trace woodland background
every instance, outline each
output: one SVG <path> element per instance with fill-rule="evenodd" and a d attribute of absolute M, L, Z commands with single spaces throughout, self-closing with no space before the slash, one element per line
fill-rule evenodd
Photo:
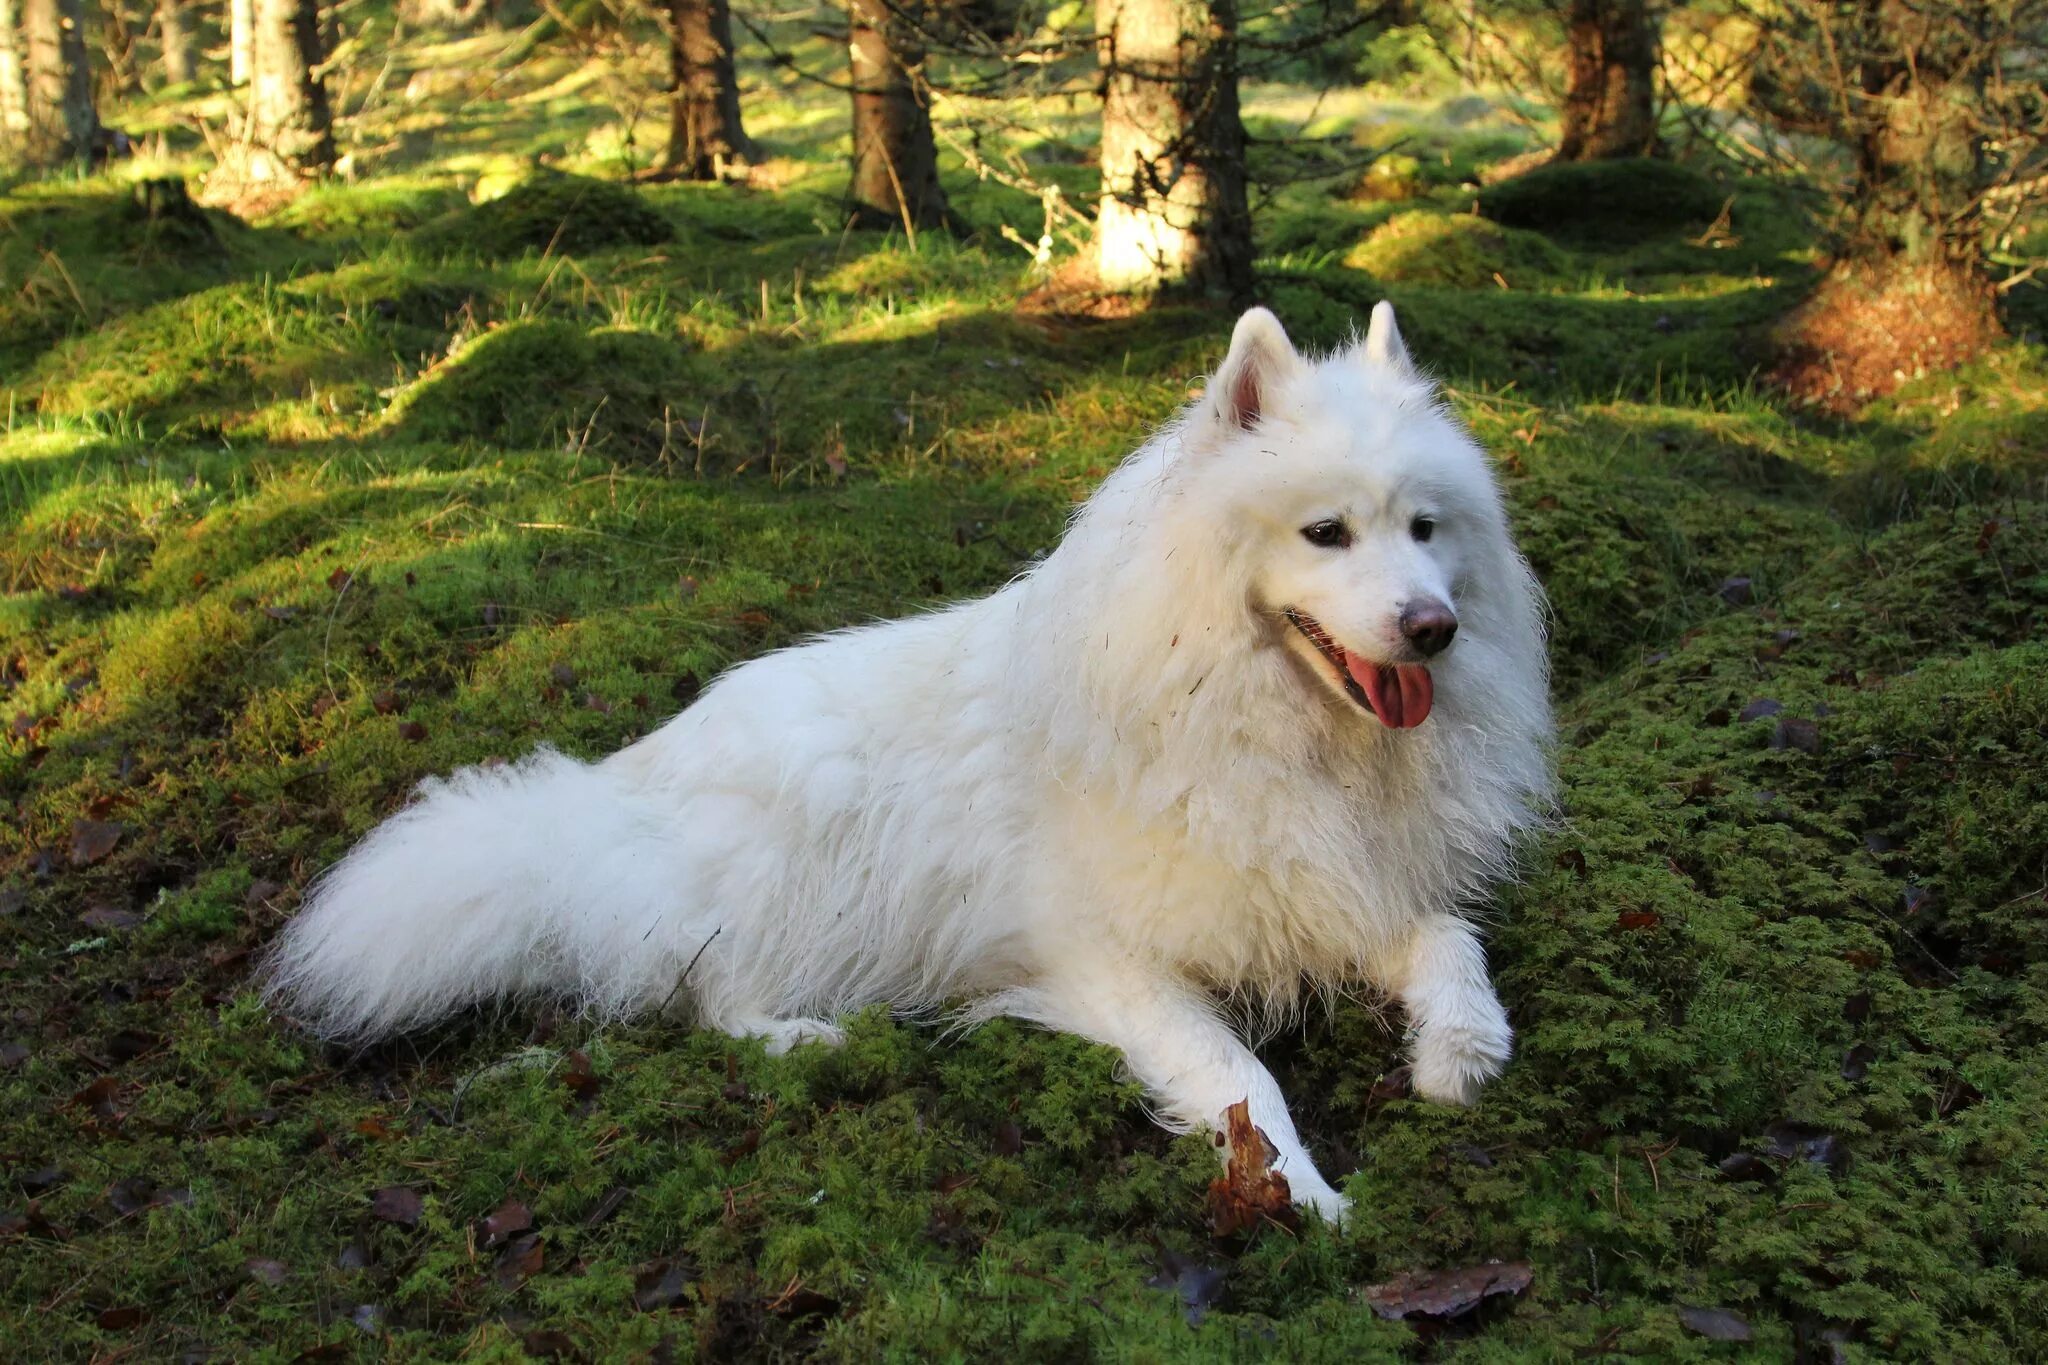
<path fill-rule="evenodd" d="M 316 0 L 0 0 L 0 1223 L 0 1341 L 25 1358 L 77 1359 L 2014 1359 L 2048 1347 L 2048 643 L 2048 353 L 2044 353 L 2042 3 L 1238 3 L 1234 0 L 802 4 Z M 596 756 L 659 724 L 723 666 L 814 632 L 994 587 L 1053 544 L 1072 504 L 1200 383 L 1241 303 L 1269 302 L 1304 344 L 1338 344 L 1380 297 L 1500 465 L 1519 535 L 1551 594 L 1564 818 L 1485 914 L 1519 1057 L 1469 1113 L 1408 1097 L 1396 1022 L 1353 1000 L 1266 1045 L 1319 1159 L 1361 1211 L 1344 1229 L 1233 1224 L 1203 1139 L 1164 1137 L 1103 1050 L 1000 1023 L 962 1037 L 868 1013 L 844 1050 L 783 1056 L 660 1020 L 608 1027 L 534 1007 L 474 1016 L 364 1055 L 324 1050 L 257 1001 L 249 967 L 314 876 L 428 774 L 549 743 Z"/>

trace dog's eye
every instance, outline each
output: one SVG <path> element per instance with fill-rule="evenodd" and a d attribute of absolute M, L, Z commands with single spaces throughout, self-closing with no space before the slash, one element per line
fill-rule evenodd
<path fill-rule="evenodd" d="M 1319 547 L 1332 548 L 1349 547 L 1352 539 L 1348 528 L 1342 521 L 1335 519 L 1326 519 L 1301 528 L 1301 533 L 1308 542 Z"/>
<path fill-rule="evenodd" d="M 1432 537 L 1436 529 L 1436 522 L 1431 518 L 1424 516 L 1417 516 L 1412 520 L 1410 528 L 1412 538 L 1418 542 L 1428 542 Z"/>

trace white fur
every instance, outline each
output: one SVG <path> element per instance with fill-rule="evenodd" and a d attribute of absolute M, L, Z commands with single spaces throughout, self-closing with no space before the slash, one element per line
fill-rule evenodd
<path fill-rule="evenodd" d="M 1509 871 L 1513 845 L 1548 802 L 1550 721 L 1537 587 L 1511 541 L 1489 463 L 1413 368 L 1384 303 L 1366 340 L 1321 361 L 1300 356 L 1264 309 L 1245 315 L 1208 393 L 1125 462 L 1080 509 L 1058 550 L 1004 590 L 930 615 L 831 635 L 733 668 L 688 709 L 642 741 L 593 765 L 544 750 L 520 764 L 432 780 L 319 883 L 269 959 L 271 992 L 327 1034 L 352 1040 L 414 1027 L 460 1006 L 526 992 L 565 993 L 606 1014 L 684 1004 L 703 1026 L 790 1044 L 838 1037 L 829 1020 L 872 1001 L 917 1011 L 963 1002 L 966 1018 L 1010 1014 L 1118 1047 L 1174 1128 L 1214 1125 L 1227 1105 L 1247 1097 L 1300 1201 L 1334 1218 L 1343 1201 L 1310 1164 L 1275 1082 L 1224 1019 L 1222 995 L 1285 1015 L 1309 988 L 1365 982 L 1402 1001 L 1414 1026 L 1414 1084 L 1424 1096 L 1465 1104 L 1508 1058 L 1511 1035 L 1464 908 Z M 1298 607 L 1357 654 L 1399 660 L 1399 604 L 1425 592 L 1455 605 L 1456 642 L 1431 662 L 1435 709 L 1420 727 L 1392 731 L 1345 696 L 1332 669 L 1278 611 Z M 1337 515 L 1356 533 L 1349 549 L 1312 546 L 1299 528 Z M 1438 525 L 1427 545 L 1409 527 L 1424 512 Z"/>

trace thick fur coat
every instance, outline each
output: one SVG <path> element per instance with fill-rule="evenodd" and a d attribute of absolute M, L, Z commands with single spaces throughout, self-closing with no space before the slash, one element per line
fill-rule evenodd
<path fill-rule="evenodd" d="M 1232 1028 L 1223 998 L 1284 1014 L 1306 989 L 1369 986 L 1399 1001 L 1411 1017 L 1415 1087 L 1429 1097 L 1467 1103 L 1508 1058 L 1511 1034 L 1464 909 L 1509 871 L 1518 834 L 1540 819 L 1548 801 L 1550 720 L 1538 589 L 1512 542 L 1489 462 L 1410 362 L 1384 303 L 1364 340 L 1321 360 L 1300 356 L 1264 309 L 1244 315 L 1208 391 L 1102 483 L 1049 557 L 998 593 L 927 615 L 835 634 L 735 667 L 659 731 L 596 764 L 544 750 L 517 764 L 434 780 L 318 883 L 268 962 L 273 995 L 326 1034 L 355 1040 L 415 1027 L 460 1006 L 521 994 L 566 995 L 607 1014 L 676 1002 L 704 1026 L 788 1045 L 838 1038 L 832 1019 L 863 1004 L 1020 1017 L 1117 1047 L 1173 1126 L 1217 1125 L 1226 1106 L 1247 1099 L 1299 1201 L 1335 1217 L 1343 1200 L 1310 1163 L 1276 1084 Z"/>

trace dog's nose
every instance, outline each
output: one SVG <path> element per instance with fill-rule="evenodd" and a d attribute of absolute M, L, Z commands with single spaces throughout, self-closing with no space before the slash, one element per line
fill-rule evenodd
<path fill-rule="evenodd" d="M 1458 626 L 1457 618 L 1449 606 L 1436 598 L 1421 598 L 1406 604 L 1399 615 L 1399 627 L 1404 638 L 1424 657 L 1432 657 L 1443 651 L 1452 641 Z"/>

